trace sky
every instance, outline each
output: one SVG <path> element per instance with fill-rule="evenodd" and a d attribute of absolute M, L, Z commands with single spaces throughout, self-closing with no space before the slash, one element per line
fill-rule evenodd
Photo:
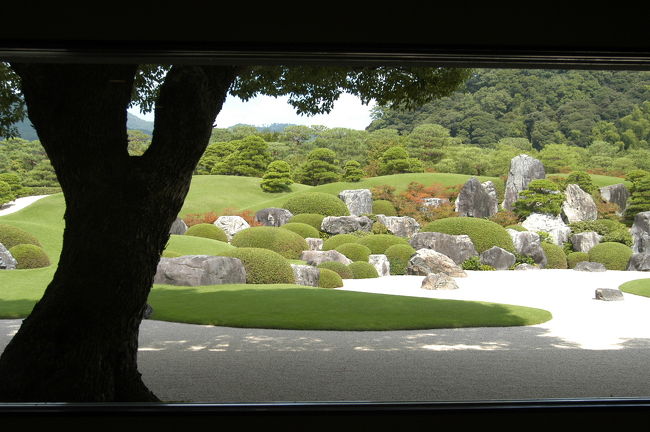
<path fill-rule="evenodd" d="M 296 114 L 294 109 L 286 102 L 287 98 L 275 98 L 267 96 L 260 96 L 245 102 L 237 98 L 229 96 L 216 120 L 217 128 L 226 128 L 238 124 L 247 124 L 255 126 L 265 126 L 275 123 L 286 123 L 310 126 L 315 125 L 321 125 L 330 128 L 345 128 L 361 130 L 365 129 L 371 122 L 370 113 L 372 104 L 368 105 L 362 105 L 359 99 L 351 95 L 343 94 L 335 103 L 332 111 L 328 115 L 302 116 Z M 153 121 L 153 113 L 145 115 L 140 114 L 139 110 L 135 109 L 130 112 L 146 120 Z"/>

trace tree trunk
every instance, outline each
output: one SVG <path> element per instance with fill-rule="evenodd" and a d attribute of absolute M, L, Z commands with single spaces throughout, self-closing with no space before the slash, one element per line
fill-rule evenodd
<path fill-rule="evenodd" d="M 234 76 L 234 68 L 188 66 L 172 68 L 166 78 L 157 101 L 155 127 L 151 147 L 140 157 L 129 156 L 127 151 L 126 110 L 130 100 L 136 65 L 17 65 L 11 65 L 20 76 L 30 118 L 51 161 L 63 190 L 66 206 L 62 253 L 56 273 L 43 296 L 0 357 L 0 401 L 66 401 L 71 402 L 158 401 L 144 384 L 137 367 L 138 331 L 159 258 L 169 238 L 169 229 L 180 210 L 190 185 L 192 172 L 208 142 L 213 122 L 221 107 Z"/>

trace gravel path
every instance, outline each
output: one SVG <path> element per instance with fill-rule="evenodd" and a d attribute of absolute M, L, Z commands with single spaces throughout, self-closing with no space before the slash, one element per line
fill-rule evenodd
<path fill-rule="evenodd" d="M 26 207 L 38 200 L 49 195 L 39 195 L 37 196 L 31 196 L 15 199 L 17 200 L 5 204 L 0 207 L 0 216 L 1 216 L 13 213 Z"/>

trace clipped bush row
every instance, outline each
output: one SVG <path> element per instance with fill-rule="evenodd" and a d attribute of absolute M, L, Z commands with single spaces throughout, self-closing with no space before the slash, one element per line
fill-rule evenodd
<path fill-rule="evenodd" d="M 9 252 L 16 261 L 16 269 L 32 269 L 46 267 L 51 265 L 50 259 L 37 238 L 23 229 L 5 224 L 0 224 L 0 242 Z"/>

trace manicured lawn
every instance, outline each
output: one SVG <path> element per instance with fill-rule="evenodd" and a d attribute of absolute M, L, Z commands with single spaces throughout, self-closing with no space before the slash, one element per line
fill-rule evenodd
<path fill-rule="evenodd" d="M 193 236 L 177 235 L 171 235 L 165 251 L 172 251 L 184 255 L 218 255 L 235 247 L 227 243 L 211 239 Z"/>
<path fill-rule="evenodd" d="M 640 279 L 626 282 L 622 284 L 619 288 L 622 292 L 646 297 L 650 297 L 650 279 Z"/>

